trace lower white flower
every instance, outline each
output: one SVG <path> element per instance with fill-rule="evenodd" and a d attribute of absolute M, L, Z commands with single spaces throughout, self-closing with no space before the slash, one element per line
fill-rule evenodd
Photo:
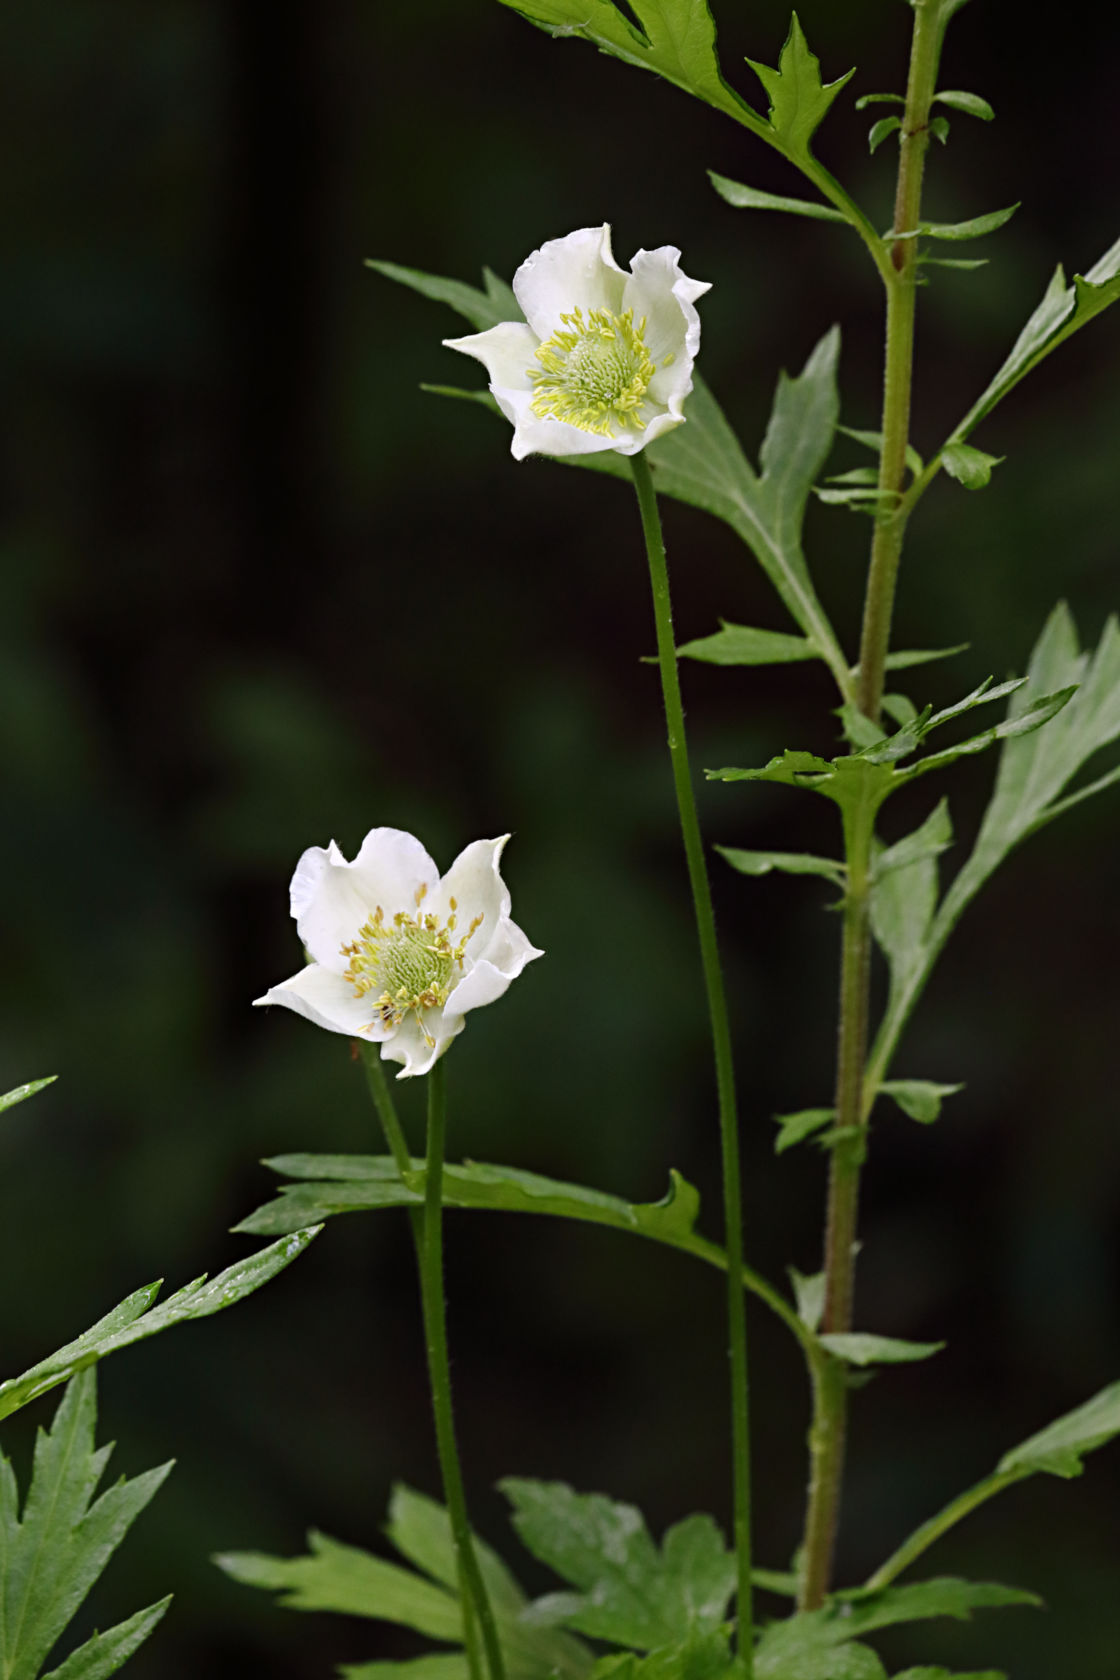
<path fill-rule="evenodd" d="M 679 267 L 680 251 L 671 246 L 635 253 L 629 273 L 617 266 L 611 251 L 609 224 L 545 243 L 518 268 L 512 286 L 526 321 L 502 323 L 482 333 L 442 342 L 485 363 L 497 405 L 515 427 L 511 453 L 519 460 L 532 453 L 556 456 L 611 450 L 630 456 L 684 420 L 683 403 L 692 389 L 692 366 L 699 347 L 700 323 L 694 304 L 711 284 L 690 279 Z"/>
<path fill-rule="evenodd" d="M 347 861 L 335 843 L 305 851 L 297 864 L 290 890 L 291 913 L 312 963 L 256 1000 L 257 1005 L 282 1004 L 324 1028 L 382 1044 L 381 1057 L 405 1064 L 398 1078 L 427 1073 L 464 1026 L 466 1012 L 497 1000 L 530 960 L 541 955 L 509 916 L 510 896 L 498 869 L 507 836 L 468 844 L 442 878 L 427 851 L 411 834 L 389 827 L 370 830 L 353 862 Z"/>

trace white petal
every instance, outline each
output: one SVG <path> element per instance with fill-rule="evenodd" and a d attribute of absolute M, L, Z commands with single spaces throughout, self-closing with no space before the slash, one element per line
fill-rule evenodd
<path fill-rule="evenodd" d="M 341 974 L 347 964 L 340 948 L 350 941 L 379 904 L 389 917 L 398 909 L 415 910 L 417 889 L 422 885 L 430 889 L 439 881 L 436 866 L 420 842 L 406 832 L 390 828 L 370 830 L 353 862 L 347 861 L 333 840 L 328 848 L 310 848 L 300 859 L 291 884 L 291 906 L 302 942 L 316 961 Z"/>
<path fill-rule="evenodd" d="M 518 461 L 534 454 L 556 457 L 597 452 L 619 447 L 619 439 L 589 432 L 550 417 L 541 419 L 531 410 L 532 393 L 492 387 L 493 393 L 502 411 L 515 427 L 510 451 Z"/>
<path fill-rule="evenodd" d="M 283 1005 L 312 1022 L 328 1030 L 375 1041 L 385 1037 L 385 1029 L 372 1010 L 369 1000 L 359 998 L 343 978 L 318 964 L 311 964 L 293 977 L 272 988 L 262 997 L 254 1000 L 254 1006 Z"/>
<path fill-rule="evenodd" d="M 640 251 L 633 258 L 631 278 L 627 282 L 624 307 L 633 309 L 636 320 L 646 319 L 645 341 L 657 368 L 648 393 L 654 402 L 667 407 L 677 419 L 681 418 L 681 404 L 692 388 L 692 365 L 700 344 L 700 319 L 693 303 L 710 288 L 710 283 L 693 280 L 682 272 L 679 263 L 680 252 L 674 247 L 662 247 L 652 252 Z"/>
<path fill-rule="evenodd" d="M 449 996 L 447 1007 L 461 1014 L 489 1004 L 501 997 L 528 962 L 544 953 L 530 945 L 520 929 L 508 922 L 505 929 L 517 938 L 502 940 L 494 960 L 484 959 L 476 962 Z"/>
<path fill-rule="evenodd" d="M 534 354 L 539 341 L 526 323 L 504 322 L 482 333 L 443 341 L 445 346 L 472 356 L 486 367 L 492 389 L 496 386 L 530 390 L 529 370 L 535 365 Z"/>
<path fill-rule="evenodd" d="M 578 230 L 565 237 L 549 241 L 532 253 L 518 269 L 513 280 L 513 290 L 531 328 L 540 340 L 548 339 L 561 325 L 560 316 L 575 309 L 605 309 L 618 313 L 626 277 L 612 256 L 609 223 L 599 227 Z"/>
<path fill-rule="evenodd" d="M 405 1064 L 396 1078 L 400 1079 L 427 1074 L 466 1024 L 461 1015 L 435 1009 L 424 1012 L 424 1023 L 422 1028 L 414 1012 L 406 1015 L 400 1026 L 383 1042 L 382 1060 L 398 1061 Z M 431 1045 L 426 1041 L 425 1033 L 433 1040 Z"/>
<path fill-rule="evenodd" d="M 440 881 L 430 906 L 441 922 L 449 912 L 451 898 L 455 899 L 460 935 L 476 916 L 484 917 L 483 925 L 468 948 L 471 955 L 479 954 L 510 909 L 510 896 L 500 873 L 500 858 L 510 835 L 505 835 L 495 839 L 472 842 L 461 851 Z"/>

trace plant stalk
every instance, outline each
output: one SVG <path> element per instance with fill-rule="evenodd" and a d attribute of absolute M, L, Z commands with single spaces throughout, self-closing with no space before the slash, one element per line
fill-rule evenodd
<path fill-rule="evenodd" d="M 481 1631 L 491 1680 L 504 1680 L 504 1666 L 495 1618 L 480 1570 L 470 1528 L 454 1426 L 446 1327 L 442 1235 L 442 1188 L 446 1125 L 446 1066 L 441 1059 L 428 1074 L 428 1101 L 425 1194 L 421 1262 L 421 1297 L 439 1463 L 459 1567 Z M 473 1645 L 470 1606 L 463 1604 L 464 1637 L 469 1657 Z"/>
<path fill-rule="evenodd" d="M 732 1046 L 713 909 L 689 761 L 673 627 L 666 555 L 651 470 L 644 452 L 630 457 L 647 554 L 670 756 L 700 948 L 714 1053 L 721 1141 L 727 1269 L 727 1303 L 730 1369 L 735 1542 L 737 1558 L 737 1645 L 743 1680 L 753 1676 L 753 1643 L 749 1447 L 749 1402 L 743 1261 L 742 1188 Z"/>
<path fill-rule="evenodd" d="M 930 119 L 945 23 L 943 0 L 911 0 L 915 12 L 907 90 L 900 139 L 900 154 L 889 266 L 880 267 L 886 293 L 885 363 L 877 510 L 867 580 L 858 674 L 858 708 L 875 723 L 880 715 L 895 590 L 909 508 L 904 497 L 911 404 L 920 205 Z M 844 812 L 847 883 L 843 912 L 835 1124 L 842 1134 L 832 1151 L 825 1236 L 825 1305 L 821 1328 L 828 1334 L 851 1330 L 859 1189 L 869 1113 L 863 1099 L 867 1054 L 871 955 L 870 870 L 875 808 Z M 847 1391 L 842 1367 L 819 1384 L 811 1434 L 811 1476 L 803 1552 L 800 1609 L 818 1609 L 829 1592 L 840 1506 L 845 1452 Z"/>

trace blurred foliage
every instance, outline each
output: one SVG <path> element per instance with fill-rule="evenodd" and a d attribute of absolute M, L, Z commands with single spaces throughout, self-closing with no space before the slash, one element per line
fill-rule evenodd
<path fill-rule="evenodd" d="M 0 747 L 5 949 L 0 1090 L 48 1072 L 60 1081 L 0 1128 L 0 1337 L 6 1374 L 31 1364 L 149 1276 L 176 1283 L 247 1251 L 224 1230 L 263 1197 L 262 1154 L 378 1147 L 347 1044 L 247 1002 L 294 966 L 285 884 L 300 849 L 386 822 L 419 832 L 443 867 L 467 839 L 514 829 L 507 860 L 516 917 L 548 955 L 500 1007 L 473 1020 L 451 1062 L 452 1148 L 651 1200 L 674 1163 L 716 1204 L 714 1131 L 699 979 L 672 816 L 635 513 L 617 484 L 508 458 L 508 434 L 483 413 L 418 391 L 463 369 L 438 343 L 455 318 L 362 269 L 368 255 L 475 280 L 484 261 L 505 275 L 541 240 L 609 217 L 620 253 L 673 241 L 705 279 L 703 369 L 754 455 L 775 377 L 840 320 L 845 423 L 876 425 L 880 306 L 870 265 L 844 230 L 729 209 L 709 188 L 707 167 L 779 193 L 799 190 L 782 161 L 679 93 L 476 0 L 409 8 L 237 0 L 58 0 L 8 17 L 2 83 L 0 342 L 4 371 Z M 936 1363 L 879 1377 L 857 1407 L 842 1569 L 856 1577 L 1003 1450 L 1117 1375 L 1116 798 L 1109 794 L 1031 842 L 970 912 L 904 1048 L 900 1072 L 967 1083 L 932 1132 L 885 1113 L 868 1171 L 859 1321 L 877 1332 L 950 1341 Z M 206 1563 L 217 1547 L 295 1551 L 308 1524 L 372 1545 L 391 1478 L 437 1490 L 405 1216 L 335 1221 L 307 1257 L 250 1304 L 115 1361 L 102 1380 L 102 1413 L 128 1469 L 174 1452 L 182 1467 L 89 1617 L 103 1626 L 174 1584 L 177 1600 L 133 1676 L 328 1675 L 333 1660 L 408 1653 L 357 1625 L 279 1616 Z M 480 1530 L 509 1547 L 498 1476 L 553 1476 L 641 1503 L 657 1531 L 696 1508 L 728 1521 L 720 1286 L 683 1260 L 589 1228 L 450 1216 L 448 1233 L 457 1390 Z M 998 364 L 1058 259 L 1083 269 L 1115 238 L 1115 14 L 1059 35 L 978 0 L 952 23 L 944 78 L 992 100 L 995 125 L 957 119 L 930 172 L 929 216 L 947 221 L 1025 198 L 977 274 L 937 271 L 921 302 L 918 447 L 942 437 Z M 942 703 L 1021 664 L 1056 596 L 1068 595 L 1087 642 L 1116 603 L 1120 329 L 1106 317 L 1037 373 L 977 437 L 1007 462 L 980 496 L 941 482 L 916 520 L 897 614 L 900 646 L 972 645 L 959 659 L 907 676 L 914 698 Z M 743 1084 L 750 1252 L 770 1275 L 815 1265 L 824 1167 L 812 1150 L 773 1161 L 771 1114 L 829 1100 L 835 949 L 823 882 L 749 880 L 717 872 Z M 1113 1450 L 1080 1483 L 1015 1489 L 938 1548 L 936 1569 L 1014 1579 L 1050 1600 L 1050 1616 L 885 1636 L 892 1662 L 1008 1667 L 1017 1679 L 1112 1680 L 1119 1637 Z M 825 673 L 686 667 L 697 763 L 759 762 L 788 744 L 831 749 Z M 756 1314 L 759 1551 L 783 1567 L 797 1537 L 807 1408 L 793 1354 Z M 666 510 L 682 640 L 734 621 L 788 631 L 760 573 L 731 535 L 696 511 Z M 850 0 L 802 19 L 829 79 L 859 64 L 850 94 L 901 87 L 909 13 L 889 0 Z M 830 815 L 776 787 L 704 788 L 707 833 L 726 845 L 831 853 Z M 817 584 L 851 647 L 867 536 L 864 521 L 817 507 L 808 528 Z M 885 222 L 891 197 L 891 143 L 872 156 L 846 90 L 820 137 L 821 156 Z M 773 63 L 789 18 L 775 0 L 716 7 L 728 76 L 748 88 L 744 54 Z M 969 833 L 992 771 L 962 766 L 953 817 Z M 1045 113 L 1070 85 L 1079 93 L 1059 123 Z"/>

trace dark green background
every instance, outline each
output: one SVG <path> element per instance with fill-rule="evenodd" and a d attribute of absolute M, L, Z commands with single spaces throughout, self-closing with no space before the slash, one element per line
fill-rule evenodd
<path fill-rule="evenodd" d="M 610 218 L 618 256 L 671 241 L 714 289 L 703 305 L 705 374 L 755 454 L 776 376 L 841 321 L 845 421 L 875 425 L 881 308 L 871 267 L 845 230 L 729 210 L 707 188 L 705 167 L 781 192 L 798 181 L 749 136 L 650 77 L 534 31 L 491 0 L 408 5 L 181 0 L 59 0 L 7 16 L 0 87 L 0 335 L 4 351 L 0 766 L 5 943 L 0 1088 L 52 1071 L 61 1079 L 0 1129 L 0 1354 L 18 1372 L 155 1274 L 176 1284 L 247 1251 L 226 1229 L 269 1192 L 257 1157 L 287 1149 L 368 1149 L 376 1133 L 346 1042 L 248 1002 L 299 963 L 285 892 L 298 852 L 333 836 L 350 852 L 375 823 L 414 829 L 444 867 L 470 838 L 514 830 L 506 861 L 517 920 L 547 952 L 500 1006 L 473 1019 L 450 1064 L 453 1148 L 653 1199 L 673 1163 L 699 1182 L 716 1232 L 715 1142 L 702 1002 L 664 754 L 636 516 L 622 486 L 549 464 L 511 462 L 508 430 L 479 411 L 420 394 L 419 380 L 481 382 L 481 370 L 438 345 L 462 323 L 362 269 L 367 255 L 472 279 L 486 261 L 506 276 L 542 240 Z M 969 914 L 899 1058 L 898 1074 L 968 1082 L 932 1133 L 884 1112 L 867 1174 L 859 1324 L 951 1345 L 934 1363 L 884 1374 L 858 1399 L 841 1566 L 854 1580 L 1007 1447 L 1118 1376 L 1116 792 L 1029 843 Z M 239 1546 L 295 1552 L 308 1525 L 375 1547 L 392 1478 L 437 1489 L 406 1222 L 391 1213 L 334 1223 L 297 1267 L 237 1311 L 131 1351 L 103 1369 L 102 1420 L 131 1472 L 175 1453 L 179 1467 L 90 1606 L 102 1625 L 175 1587 L 172 1613 L 131 1675 L 321 1677 L 334 1663 L 415 1649 L 372 1625 L 285 1613 L 211 1569 L 208 1552 Z M 696 1507 L 728 1517 L 722 1306 L 715 1274 L 608 1232 L 457 1214 L 447 1233 L 455 1372 L 478 1525 L 517 1556 L 493 1482 L 504 1472 L 559 1477 L 641 1503 L 658 1529 Z M 1060 257 L 1083 269 L 1116 237 L 1117 27 L 1072 12 L 1044 29 L 997 0 L 977 0 L 953 23 L 942 82 L 992 99 L 994 127 L 957 116 L 926 196 L 936 220 L 1025 200 L 978 275 L 938 274 L 921 302 L 916 440 L 933 446 L 995 367 Z M 986 674 L 1017 668 L 1059 594 L 1092 638 L 1117 600 L 1120 319 L 1105 317 L 1013 396 L 976 440 L 1008 458 L 983 496 L 939 482 L 915 522 L 897 613 L 900 645 L 971 641 L 968 654 L 912 675 L 914 699 L 952 700 Z M 828 1100 L 837 926 L 821 883 L 747 881 L 715 869 L 741 1072 L 750 1253 L 766 1272 L 816 1266 L 824 1165 L 811 1148 L 775 1162 L 770 1114 Z M 1015 1680 L 1114 1680 L 1120 1661 L 1118 1462 L 1113 1448 L 1072 1486 L 1041 1478 L 989 1507 L 929 1556 L 929 1573 L 986 1573 L 1042 1590 L 1052 1608 L 892 1636 L 893 1661 L 1008 1666 Z M 685 668 L 696 761 L 751 763 L 786 745 L 827 748 L 835 733 L 824 671 L 727 672 Z M 807 1400 L 791 1346 L 753 1315 L 760 1558 L 784 1566 L 798 1535 Z M 682 638 L 733 620 L 789 629 L 747 551 L 703 514 L 665 510 Z M 861 64 L 850 94 L 902 85 L 908 15 L 902 4 L 848 2 L 802 18 L 829 77 Z M 737 845 L 834 848 L 829 809 L 780 788 L 703 791 L 709 836 Z M 808 534 L 818 586 L 852 648 L 868 527 L 843 512 L 813 508 Z M 893 142 L 872 158 L 846 92 L 819 149 L 886 225 Z M 775 62 L 788 18 L 775 0 L 717 7 L 728 76 L 755 98 L 742 54 Z M 993 769 L 989 759 L 955 772 L 957 830 L 971 832 Z M 20 1464 L 44 1401 L 4 1430 Z"/>

